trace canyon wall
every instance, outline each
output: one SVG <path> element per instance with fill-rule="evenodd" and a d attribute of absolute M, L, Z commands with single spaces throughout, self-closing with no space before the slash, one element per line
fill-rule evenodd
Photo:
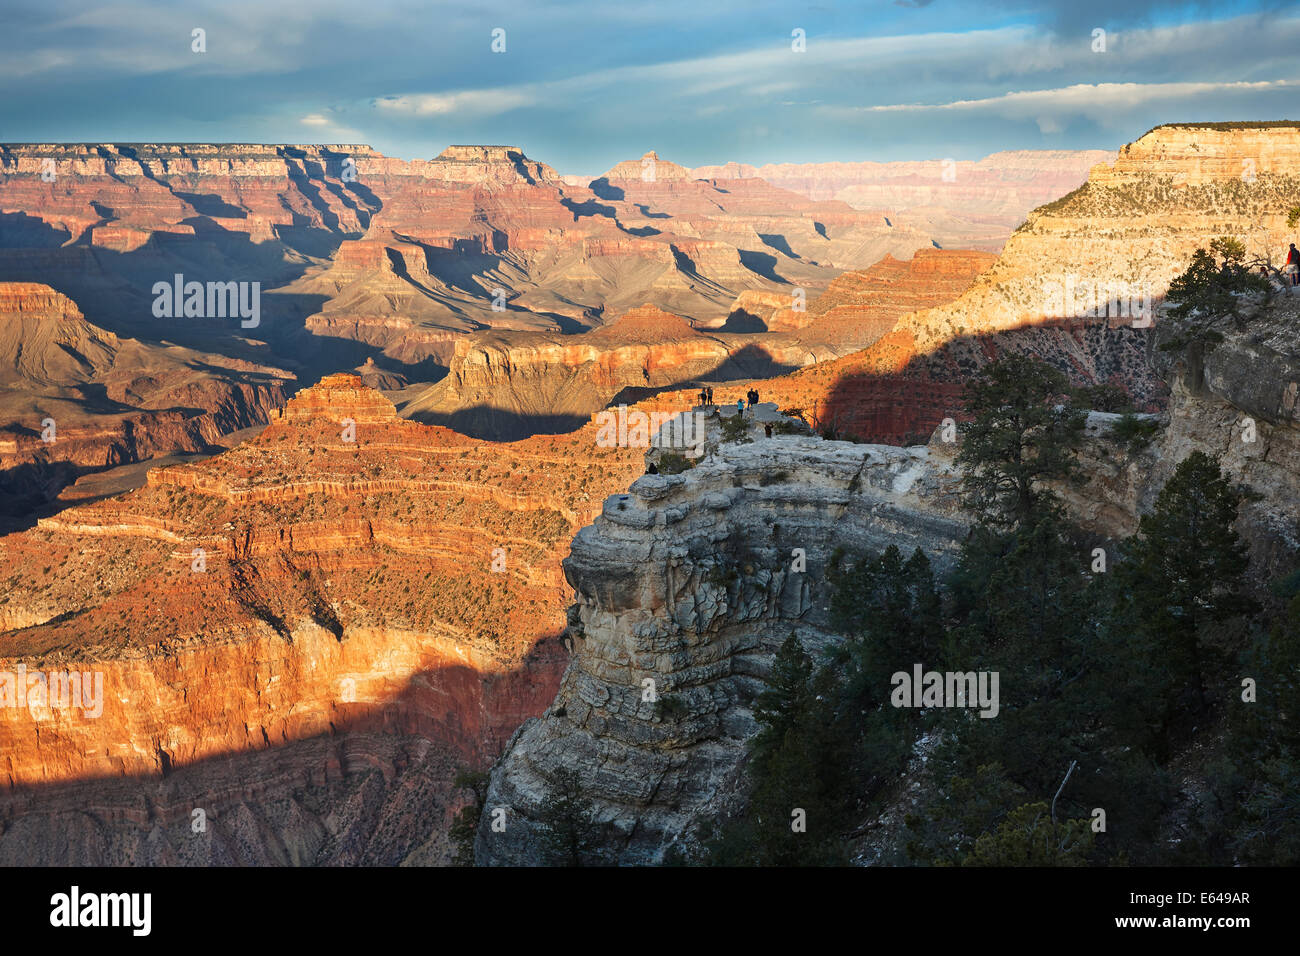
<path fill-rule="evenodd" d="M 977 161 L 939 159 L 923 161 L 768 164 L 758 167 L 735 163 L 695 168 L 694 174 L 703 179 L 738 180 L 757 178 L 816 200 L 839 200 L 861 210 L 880 210 L 927 230 L 942 247 L 962 247 L 997 251 L 1033 208 L 1058 198 L 1080 185 L 1095 164 L 1114 160 L 1115 152 L 1100 150 L 1066 151 L 1000 151 Z"/>
<path fill-rule="evenodd" d="M 521 726 L 495 767 L 475 848 L 480 865 L 548 864 L 543 817 L 563 773 L 575 771 L 603 835 L 589 862 L 660 864 L 673 849 L 693 849 L 702 825 L 743 802 L 745 752 L 757 728 L 752 711 L 778 645 L 794 633 L 812 654 L 838 639 L 827 620 L 831 591 L 824 570 L 833 550 L 875 554 L 892 544 L 925 552 L 940 573 L 951 567 L 969 520 L 957 504 L 960 475 L 953 462 L 960 445 L 935 433 L 928 445 L 906 448 L 827 441 L 792 433 L 763 438 L 761 422 L 781 420 L 773 405 L 759 405 L 747 444 L 714 443 L 727 408 L 711 416 L 706 458 L 680 475 L 642 475 L 622 494 L 609 497 L 596 521 L 577 535 L 564 568 L 575 595 L 568 616 L 576 653 L 547 712 Z M 1290 567 L 1300 541 L 1300 296 L 1283 296 L 1204 357 L 1168 352 L 1155 363 L 1170 380 L 1171 403 L 1153 442 L 1129 449 L 1110 436 L 1118 415 L 1091 413 L 1080 452 L 1084 484 L 1058 488 L 1070 517 L 1109 541 L 1131 535 L 1180 461 L 1193 451 L 1205 451 L 1255 494 L 1241 508 L 1237 530 L 1251 546 L 1254 577 L 1261 582 Z"/>
<path fill-rule="evenodd" d="M 72 300 L 43 284 L 0 282 L 0 492 L 5 497 L 0 509 L 10 520 L 47 506 L 66 485 L 85 472 L 174 453 L 214 451 L 226 434 L 261 424 L 282 404 L 292 375 L 274 367 L 121 337 L 88 322 Z"/>
<path fill-rule="evenodd" d="M 1286 212 L 1300 192 L 1300 131 L 1291 126 L 1227 129 L 1181 124 L 1157 128 L 1121 150 L 1113 165 L 1098 164 L 1080 189 L 1034 211 L 1009 240 L 993 266 L 979 274 L 964 292 L 946 303 L 904 314 L 890 331 L 862 352 L 754 386 L 783 407 L 797 407 L 820 429 L 873 441 L 923 441 L 944 417 L 959 417 L 962 383 L 987 361 L 1010 350 L 1031 354 L 1064 371 L 1076 385 L 1115 384 L 1127 390 L 1139 410 L 1158 410 L 1167 400 L 1167 387 L 1147 361 L 1150 341 L 1169 282 L 1187 268 L 1195 249 L 1224 234 L 1240 239 L 1251 255 L 1270 256 L 1277 265 L 1293 237 L 1285 225 Z"/>
<path fill-rule="evenodd" d="M 733 303 L 730 319 L 719 328 L 690 327 L 683 319 L 649 305 L 630 311 L 609 325 L 577 337 L 535 333 L 479 333 L 457 342 L 448 375 L 404 408 L 405 416 L 446 425 L 477 437 L 505 439 L 575 427 L 608 403 L 631 403 L 656 391 L 690 384 L 696 392 L 700 384 L 766 378 L 788 370 L 825 363 L 873 344 L 909 310 L 955 298 L 995 259 L 988 253 L 918 250 L 910 261 L 887 257 L 867 270 L 840 274 L 820 296 L 810 299 L 785 293 L 745 293 Z M 690 403 L 694 397 L 683 391 L 675 400 Z"/>
<path fill-rule="evenodd" d="M 206 461 L 153 469 L 139 491 L 73 507 L 0 541 L 0 566 L 7 581 L 0 620 L 0 860 L 52 863 L 446 863 L 446 827 L 463 798 L 451 783 L 457 768 L 485 766 L 517 726 L 551 699 L 568 656 L 557 639 L 564 625 L 561 559 L 575 530 L 589 522 L 603 497 L 642 470 L 640 452 L 598 445 L 594 428 L 502 447 L 398 418 L 392 404 L 350 375 L 337 375 L 298 393 L 258 436 Z M 4 695 L 4 676 L 84 671 L 102 681 L 99 713 Z M 210 828 L 193 831 L 193 810 L 203 809 Z"/>

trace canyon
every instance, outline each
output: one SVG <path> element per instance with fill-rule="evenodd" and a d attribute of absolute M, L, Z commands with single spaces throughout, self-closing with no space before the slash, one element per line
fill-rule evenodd
<path fill-rule="evenodd" d="M 1157 128 L 1093 170 L 1085 186 L 1033 211 L 1000 253 L 927 248 L 924 234 L 826 197 L 800 196 L 737 170 L 707 178 L 647 153 L 581 187 L 511 147 L 452 147 L 431 161 L 392 161 L 362 147 L 49 147 L 6 150 L 4 214 L 0 255 L 6 463 L 39 464 L 44 503 L 64 484 L 65 498 L 0 539 L 0 673 L 102 673 L 106 695 L 100 717 L 42 703 L 0 707 L 0 862 L 429 865 L 449 861 L 448 825 L 465 800 L 456 772 L 492 767 L 486 806 L 506 811 L 503 831 L 484 813 L 475 848 L 480 864 L 541 864 L 539 815 L 563 770 L 580 770 L 606 834 L 606 861 L 652 865 L 694 842 L 701 824 L 743 798 L 743 759 L 773 649 L 794 631 L 812 650 L 836 640 L 827 615 L 826 569 L 835 549 L 922 548 L 945 569 L 969 527 L 957 499 L 956 449 L 934 427 L 961 414 L 961 386 L 990 359 L 1013 350 L 1043 357 L 1080 384 L 1118 383 L 1164 426 L 1146 449 L 1122 452 L 1108 436 L 1116 416 L 1090 415 L 1083 489 L 1066 495 L 1073 516 L 1107 539 L 1127 534 L 1187 451 L 1209 450 L 1260 493 L 1241 518 L 1261 568 L 1299 543 L 1295 305 L 1282 297 L 1201 362 L 1159 350 L 1163 290 L 1209 236 L 1234 233 L 1254 252 L 1275 252 L 1300 167 L 1296 130 Z M 149 311 L 147 278 L 211 261 L 267 286 L 263 328 L 188 322 L 160 331 Z M 623 402 L 648 412 L 703 415 L 706 453 L 673 474 L 663 451 L 602 442 L 595 413 Z M 1066 309 L 1065 288 L 1149 287 L 1153 322 Z M 50 478 L 53 453 L 80 469 L 156 459 L 134 491 L 103 494 L 83 470 Z M 763 399 L 744 442 L 725 440 L 736 399 L 755 387 Z M 47 157 L 57 156 L 62 193 L 30 183 Z M 716 383 L 716 409 L 694 409 L 700 381 Z M 37 425 L 51 408 L 60 439 L 45 449 Z M 1258 422 L 1258 442 L 1240 440 L 1244 415 Z"/>
<path fill-rule="evenodd" d="M 1156 411 L 1168 400 L 1167 388 L 1148 361 L 1151 327 L 1170 281 L 1187 267 L 1195 250 L 1221 234 L 1239 238 L 1250 257 L 1259 256 L 1280 265 L 1287 247 L 1286 213 L 1300 192 L 1300 132 L 1294 126 L 1223 128 L 1191 125 L 1160 126 L 1120 150 L 1114 165 L 1099 164 L 1079 189 L 1033 211 L 1007 242 L 996 262 L 950 302 L 906 313 L 890 331 L 862 351 L 755 385 L 783 408 L 799 408 L 817 427 L 839 435 L 890 443 L 923 441 L 945 417 L 960 417 L 961 384 L 988 360 L 1009 350 L 1031 354 L 1066 372 L 1075 384 L 1111 384 L 1123 387 L 1139 410 Z M 719 393 L 732 402 L 745 388 Z"/>
<path fill-rule="evenodd" d="M 100 716 L 41 704 L 0 707 L 0 861 L 34 863 L 434 863 L 447 861 L 446 826 L 457 807 L 452 779 L 458 768 L 484 766 L 518 724 L 552 697 L 567 654 L 557 638 L 565 604 L 558 560 L 606 495 L 643 469 L 639 452 L 598 446 L 593 429 L 500 447 L 398 417 L 392 403 L 351 375 L 337 375 L 297 394 L 259 435 L 214 458 L 150 470 L 145 486 L 128 495 L 88 501 L 1 540 L 0 673 L 99 673 L 106 696 Z M 203 809 L 208 829 L 192 830 L 193 810 Z"/>
<path fill-rule="evenodd" d="M 1294 127 L 1267 129 L 1160 126 L 1122 150 L 1114 166 L 1096 168 L 1083 188 L 1033 213 L 993 266 L 953 303 L 904 315 L 893 331 L 859 354 L 756 385 L 767 400 L 738 443 L 717 418 L 705 459 L 677 475 L 643 475 L 576 538 L 564 569 L 575 594 L 568 627 L 577 650 L 552 707 L 517 730 L 494 769 L 475 846 L 480 865 L 546 863 L 545 809 L 576 770 L 601 834 L 594 858 L 610 864 L 661 864 L 698 848 L 702 827 L 743 803 L 745 754 L 757 727 L 752 709 L 779 644 L 792 633 L 810 653 L 837 639 L 828 624 L 830 550 L 875 554 L 889 544 L 922 549 L 942 571 L 965 532 L 953 495 L 955 440 L 939 428 L 911 447 L 823 441 L 800 434 L 806 409 L 825 434 L 867 434 L 934 429 L 942 416 L 961 416 L 959 384 L 990 359 L 1010 351 L 1031 353 L 1069 372 L 1074 381 L 1122 383 L 1144 405 L 1168 395 L 1154 442 L 1122 452 L 1109 437 L 1118 415 L 1091 414 L 1081 455 L 1086 484 L 1062 490 L 1070 518 L 1109 541 L 1131 534 L 1178 462 L 1194 451 L 1205 451 L 1254 493 L 1237 518 L 1261 581 L 1284 567 L 1300 542 L 1298 370 L 1300 308 L 1292 295 L 1281 294 L 1207 354 L 1157 348 L 1172 337 L 1160 301 L 1169 281 L 1213 235 L 1235 235 L 1256 255 L 1275 257 L 1284 244 L 1287 198 L 1296 195 L 1300 134 Z M 1071 268 L 1096 288 L 1125 284 L 1153 289 L 1149 316 L 1063 314 L 1058 305 Z M 716 396 L 726 416 L 738 385 Z M 760 438 L 760 420 L 788 426 Z M 798 421 L 777 411 L 784 402 L 797 403 Z M 688 400 L 688 395 L 665 393 L 659 401 Z M 880 389 L 844 384 L 855 377 Z"/>
<path fill-rule="evenodd" d="M 222 436 L 266 422 L 271 411 L 283 404 L 292 375 L 282 370 L 163 343 L 155 344 L 118 336 L 88 322 L 71 300 L 44 284 L 0 281 L 0 515 L 10 523 L 47 506 L 64 486 L 87 472 L 179 452 L 210 453 L 221 448 Z"/>
<path fill-rule="evenodd" d="M 839 554 L 875 554 L 894 544 L 906 554 L 920 547 L 940 574 L 951 567 L 970 520 L 960 507 L 954 458 L 961 445 L 938 429 L 926 444 L 910 447 L 827 441 L 799 433 L 798 423 L 761 404 L 740 442 L 726 436 L 722 423 L 735 409 L 712 413 L 704 459 L 681 474 L 642 475 L 623 493 L 608 498 L 600 515 L 577 535 L 563 567 L 574 592 L 568 631 L 577 650 L 550 708 L 517 730 L 493 771 L 475 847 L 479 865 L 543 865 L 551 862 L 543 835 L 546 806 L 562 790 L 565 773 L 577 772 L 600 834 L 589 860 L 617 865 L 657 865 L 692 856 L 705 825 L 744 805 L 746 753 L 756 731 L 755 698 L 767 685 L 774 653 L 791 633 L 812 654 L 841 639 L 829 619 L 832 584 L 827 571 Z M 1300 542 L 1300 337 L 1300 299 L 1287 297 L 1252 316 L 1248 331 L 1231 335 L 1203 363 L 1186 354 L 1168 353 L 1158 366 L 1170 383 L 1171 403 L 1153 443 L 1126 450 L 1111 437 L 1117 414 L 1090 413 L 1079 458 L 1085 481 L 1078 487 L 1060 487 L 1069 517 L 1107 542 L 1131 535 L 1178 463 L 1195 450 L 1215 456 L 1230 477 L 1253 490 L 1237 521 L 1260 581 L 1287 567 Z M 764 419 L 792 426 L 768 438 L 759 431 Z"/>
<path fill-rule="evenodd" d="M 836 201 L 814 200 L 751 178 L 719 186 L 653 153 L 618 165 L 591 183 L 574 185 L 513 146 L 451 146 L 430 160 L 391 159 L 364 145 L 150 144 L 0 144 L 0 299 L 5 353 L 16 357 L 0 416 L 3 482 L 22 508 L 50 509 L 63 488 L 88 470 L 222 448 L 221 437 L 262 423 L 294 390 L 327 374 L 355 370 L 391 392 L 435 382 L 483 348 L 463 344 L 476 333 L 568 336 L 601 328 L 646 303 L 698 325 L 724 327 L 738 302 L 814 300 L 839 274 L 932 245 L 928 233 Z M 231 282 L 259 307 L 255 325 L 224 311 L 159 315 L 155 286 Z M 555 398 L 537 410 L 507 399 L 507 428 L 479 421 L 475 434 L 514 438 L 584 419 L 595 407 L 589 389 L 581 400 Z M 838 354 L 846 347 L 837 330 L 813 324 L 797 344 L 776 343 L 774 360 L 739 361 L 735 374 L 756 377 Z M 579 346 L 556 338 L 566 354 L 596 354 L 609 346 L 597 339 Z M 425 401 L 430 421 L 448 421 L 447 401 L 434 394 Z M 59 442 L 37 442 L 47 417 L 62 428 Z M 712 346 L 721 364 L 736 348 Z"/>
<path fill-rule="evenodd" d="M 579 336 L 521 332 L 479 332 L 458 341 L 447 376 L 402 407 L 404 416 L 444 425 L 477 437 L 514 440 L 539 431 L 559 431 L 578 426 L 606 405 L 632 402 L 688 382 L 695 391 L 704 383 L 759 380 L 807 366 L 821 367 L 837 357 L 861 350 L 885 335 L 906 312 L 953 299 L 995 260 L 987 253 L 918 249 L 909 261 L 887 257 L 866 270 L 840 273 L 822 294 L 810 300 L 785 294 L 743 293 L 734 301 L 728 321 L 719 328 L 701 328 L 651 305 L 635 309 L 595 331 Z M 688 406 L 692 397 L 684 392 L 676 397 Z"/>

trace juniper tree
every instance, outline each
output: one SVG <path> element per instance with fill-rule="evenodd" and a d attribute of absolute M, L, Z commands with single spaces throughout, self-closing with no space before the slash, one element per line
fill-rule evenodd
<path fill-rule="evenodd" d="M 1243 295 L 1266 294 L 1272 290 L 1267 280 L 1258 274 L 1257 267 L 1245 261 L 1246 249 L 1240 241 L 1231 237 L 1219 237 L 1211 241 L 1209 250 L 1196 248 L 1188 268 L 1171 282 L 1166 293 L 1166 301 L 1172 304 L 1168 314 L 1176 321 L 1177 332 L 1159 346 L 1163 351 L 1180 350 L 1190 345 L 1198 348 L 1211 347 L 1224 339 L 1218 328 L 1229 318 L 1237 329 L 1245 329 L 1245 323 L 1241 311 Z"/>

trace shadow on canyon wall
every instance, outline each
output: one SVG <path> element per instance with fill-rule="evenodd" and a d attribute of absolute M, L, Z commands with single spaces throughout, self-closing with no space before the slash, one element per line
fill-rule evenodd
<path fill-rule="evenodd" d="M 13 786 L 12 779 L 0 795 L 0 865 L 385 865 L 447 863 L 445 832 L 464 798 L 452 784 L 458 769 L 487 769 L 520 723 L 543 712 L 552 700 L 569 657 L 558 633 L 541 638 L 518 669 L 487 676 L 466 665 L 417 672 L 390 700 L 366 704 L 335 701 L 328 732 L 273 740 L 264 728 L 252 727 L 246 748 L 183 764 L 154 740 L 125 742 L 156 753 L 157 772 L 95 776 L 59 782 Z M 207 830 L 194 830 L 196 808 L 202 810 Z M 105 688 L 110 707 L 114 689 Z"/>
<path fill-rule="evenodd" d="M 964 419 L 963 400 L 966 383 L 979 374 L 983 364 L 1009 352 L 1029 354 L 1063 371 L 1075 386 L 1114 384 L 1127 390 L 1137 411 L 1156 411 L 1164 408 L 1168 389 L 1149 363 L 1151 328 L 1109 327 L 1107 319 L 1058 319 L 1032 326 L 988 334 L 958 336 L 931 353 L 912 356 L 899 371 L 880 373 L 848 371 L 833 383 L 824 397 L 800 406 L 798 394 L 780 397 L 803 410 L 818 432 L 828 437 L 893 445 L 925 444 L 944 418 Z"/>
<path fill-rule="evenodd" d="M 711 369 L 696 376 L 680 379 L 661 385 L 625 385 L 608 399 L 600 398 L 592 386 L 590 409 L 563 413 L 526 413 L 480 403 L 445 413 L 421 410 L 408 416 L 413 420 L 447 427 L 472 438 L 491 441 L 514 441 L 540 434 L 565 434 L 579 429 L 588 423 L 593 415 L 605 408 L 642 401 L 661 393 L 689 389 L 697 389 L 703 385 L 754 379 L 769 379 L 795 371 L 799 366 L 780 363 L 759 344 L 747 344 L 729 355 Z"/>

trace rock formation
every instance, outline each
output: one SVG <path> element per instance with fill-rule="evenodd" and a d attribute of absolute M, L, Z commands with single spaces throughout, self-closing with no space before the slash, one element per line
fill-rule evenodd
<path fill-rule="evenodd" d="M 263 423 L 282 402 L 291 374 L 278 369 L 172 346 L 153 345 L 116 335 L 87 322 L 73 300 L 39 283 L 0 283 L 0 488 L 9 496 L 4 511 L 10 519 L 42 507 L 82 472 L 177 452 L 213 451 L 224 434 Z"/>
<path fill-rule="evenodd" d="M 924 549 L 940 569 L 947 565 L 964 529 L 954 498 L 956 446 L 935 433 L 923 447 L 902 448 L 823 441 L 792 434 L 761 438 L 754 423 L 751 444 L 711 443 L 708 456 L 680 474 L 641 477 L 576 538 L 564 569 L 575 594 L 569 630 L 578 649 L 548 713 L 521 726 L 493 771 L 487 806 L 475 848 L 485 864 L 545 863 L 541 817 L 561 773 L 576 770 L 604 835 L 596 856 L 611 863 L 652 864 L 697 838 L 700 826 L 739 800 L 747 741 L 755 730 L 751 707 L 778 644 L 792 632 L 812 651 L 832 639 L 824 617 L 830 597 L 823 572 L 829 548 L 874 552 L 891 543 Z M 1165 283 L 1209 237 L 1226 233 L 1250 241 L 1256 223 L 1268 239 L 1300 163 L 1296 129 L 1245 130 L 1165 127 L 1124 149 L 1114 168 L 1102 167 L 1079 193 L 1034 214 L 995 266 L 953 305 L 906 315 L 896 329 L 865 352 L 763 384 L 757 419 L 780 420 L 776 402 L 845 393 L 845 380 L 865 368 L 880 387 L 849 402 L 845 418 L 821 423 L 898 431 L 903 423 L 870 421 L 885 402 L 916 403 L 926 409 L 910 425 L 961 412 L 956 391 L 962 379 L 1004 348 L 1035 352 L 1089 381 L 1119 378 L 1131 387 L 1163 376 L 1170 399 L 1158 437 L 1142 449 L 1125 449 L 1110 437 L 1116 415 L 1091 414 L 1081 459 L 1087 483 L 1061 490 L 1070 516 L 1106 539 L 1130 535 L 1180 461 L 1191 451 L 1206 451 L 1257 494 L 1241 511 L 1238 525 L 1263 580 L 1300 546 L 1300 299 L 1283 293 L 1207 353 L 1154 351 L 1151 330 L 1101 317 L 1064 317 L 1040 306 L 1005 311 L 1036 274 L 1056 279 L 1067 233 L 1072 257 L 1099 278 Z M 1172 222 L 1162 234 L 1134 203 L 1134 192 Z M 1253 155 L 1255 182 L 1225 178 Z M 724 408 L 745 388 L 742 382 L 715 395 Z M 1156 341 L 1171 334 L 1153 305 Z M 663 393 L 659 403 L 688 401 L 688 393 Z M 795 573 L 799 547 L 807 570 Z"/>
<path fill-rule="evenodd" d="M 537 864 L 543 860 L 536 819 L 541 802 L 561 769 L 576 769 L 609 831 L 606 849 L 612 863 L 658 863 L 667 849 L 729 796 L 747 738 L 756 730 L 750 707 L 775 649 L 793 630 L 812 647 L 829 641 L 825 571 L 836 548 L 879 550 L 891 544 L 923 549 L 945 568 L 967 528 L 958 506 L 951 452 L 940 448 L 905 448 L 832 442 L 791 433 L 766 439 L 755 422 L 751 444 L 720 442 L 720 421 L 736 412 L 729 408 L 710 416 L 706 457 L 680 475 L 642 475 L 624 494 L 608 497 L 597 520 L 577 535 L 563 567 L 577 598 L 569 616 L 576 655 L 546 716 L 523 724 L 494 770 L 487 807 L 507 807 L 505 830 L 496 833 L 486 813 L 477 844 L 478 860 L 493 864 Z M 769 406 L 762 417 L 781 420 Z"/>
<path fill-rule="evenodd" d="M 150 470 L 147 485 L 130 494 L 69 508 L 32 529 L 0 539 L 0 565 L 8 582 L 0 610 L 0 673 L 72 671 L 101 674 L 104 689 L 99 716 L 58 707 L 0 707 L 0 860 L 57 863 L 179 862 L 196 863 L 446 862 L 445 829 L 461 798 L 450 784 L 457 766 L 480 766 L 497 753 L 515 727 L 552 698 L 566 655 L 556 638 L 564 622 L 560 561 L 575 530 L 589 522 L 602 499 L 642 470 L 640 450 L 600 447 L 593 429 L 503 447 L 398 418 L 391 404 L 350 375 L 336 375 L 298 394 L 260 435 L 215 458 Z M 190 829 L 193 809 L 204 808 L 211 829 L 201 838 Z"/>
<path fill-rule="evenodd" d="M 1127 388 L 1139 409 L 1156 410 L 1166 401 L 1165 387 L 1146 361 L 1151 330 L 1170 280 L 1186 268 L 1194 251 L 1220 234 L 1238 237 L 1250 252 L 1280 260 L 1287 244 L 1286 211 L 1300 192 L 1300 131 L 1292 126 L 1228 129 L 1203 126 L 1160 126 L 1122 150 L 1113 166 L 1100 163 L 1080 189 L 1034 211 L 1010 239 L 994 265 L 980 274 L 962 294 L 943 305 L 911 312 L 863 352 L 755 385 L 783 408 L 799 408 L 819 427 L 873 441 L 922 441 L 944 417 L 959 416 L 962 383 L 982 364 L 1006 349 L 1031 353 L 1065 371 L 1076 384 L 1111 383 Z"/>
<path fill-rule="evenodd" d="M 1101 150 L 1069 151 L 1041 151 L 996 152 L 978 161 L 934 160 L 926 161 L 769 164 L 759 167 L 734 163 L 696 168 L 693 174 L 704 179 L 732 180 L 757 178 L 816 200 L 840 200 L 856 208 L 894 215 L 923 228 L 943 247 L 964 247 L 997 251 L 1032 209 L 1068 193 L 1085 180 L 1094 164 L 1114 160 L 1115 153 Z"/>
<path fill-rule="evenodd" d="M 795 434 L 761 437 L 761 421 L 782 419 L 773 405 L 759 406 L 749 444 L 716 443 L 718 415 L 712 417 L 706 458 L 679 475 L 642 475 L 623 494 L 610 496 L 596 521 L 577 535 L 564 568 L 574 592 L 569 631 L 577 651 L 545 716 L 524 722 L 493 771 L 486 807 L 505 811 L 503 830 L 485 813 L 475 848 L 481 865 L 547 864 L 538 818 L 561 772 L 576 770 L 603 833 L 597 856 L 619 864 L 660 864 L 673 846 L 691 846 L 702 824 L 733 807 L 742 788 L 743 756 L 756 726 L 751 711 L 777 646 L 792 632 L 813 652 L 836 639 L 826 620 L 830 593 L 824 571 L 833 549 L 876 554 L 890 544 L 924 550 L 940 571 L 947 568 L 967 526 L 957 502 L 956 447 L 936 433 L 928 445 L 906 448 L 827 441 Z M 1285 298 L 1253 318 L 1246 333 L 1233 334 L 1201 363 L 1184 355 L 1159 362 L 1171 385 L 1171 406 L 1155 442 L 1127 452 L 1109 436 L 1117 415 L 1091 414 L 1081 456 L 1085 484 L 1060 490 L 1071 516 L 1108 540 L 1130 535 L 1178 463 L 1192 451 L 1206 451 L 1259 496 L 1244 506 L 1238 524 L 1262 578 L 1286 566 L 1300 544 L 1300 299 Z"/>
<path fill-rule="evenodd" d="M 688 381 L 696 391 L 699 383 L 768 378 L 783 371 L 823 363 L 874 343 L 907 311 L 956 297 L 995 258 L 987 253 L 919 250 L 910 261 L 888 257 L 868 269 L 839 275 L 822 295 L 799 301 L 805 308 L 795 311 L 791 294 L 745 293 L 733 303 L 730 319 L 720 328 L 692 328 L 682 319 L 649 305 L 631 311 L 598 330 L 573 337 L 539 333 L 479 333 L 458 341 L 447 376 L 409 404 L 403 413 L 418 420 L 444 424 L 477 437 L 505 439 L 574 427 L 611 402 L 629 402 Z M 773 334 L 752 334 L 771 327 Z M 690 394 L 675 398 L 690 403 Z"/>

